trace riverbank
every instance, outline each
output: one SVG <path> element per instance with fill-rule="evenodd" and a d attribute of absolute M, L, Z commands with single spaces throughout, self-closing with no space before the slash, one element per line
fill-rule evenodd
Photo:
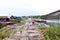
<path fill-rule="evenodd" d="M 45 39 L 46 40 L 60 40 L 60 26 L 55 27 L 53 26 L 48 27 L 42 26 L 44 27 L 38 27 L 38 30 L 44 35 Z"/>
<path fill-rule="evenodd" d="M 23 22 L 18 22 L 15 24 L 7 25 L 2 27 L 1 29 L 0 27 L 0 39 L 3 40 L 4 39 L 5 40 L 6 37 L 9 37 L 9 35 L 14 34 L 16 31 L 16 26 L 19 25 L 23 25 L 25 23 Z"/>
<path fill-rule="evenodd" d="M 16 32 L 12 35 L 10 35 L 10 36 L 5 39 L 7 40 L 44 40 L 44 38 L 42 34 L 42 33 L 37 30 L 37 24 L 30 26 L 27 25 L 27 21 L 24 25 L 20 25 L 16 26 Z"/>
<path fill-rule="evenodd" d="M 60 38 L 60 26 L 55 27 L 53 26 L 49 26 L 43 23 L 39 23 L 35 22 L 35 24 L 31 26 L 27 25 L 28 22 L 26 21 L 27 22 L 18 23 L 20 22 L 16 23 L 19 25 L 12 25 L 8 27 L 14 29 L 15 27 L 16 32 L 6 37 L 6 40 L 31 40 L 29 39 L 33 40 L 37 39 L 38 40 L 59 40 Z M 10 31 L 9 33 L 11 33 Z M 6 35 L 6 34 L 5 33 L 5 35 Z M 4 35 L 3 34 L 3 36 L 4 36 Z"/>

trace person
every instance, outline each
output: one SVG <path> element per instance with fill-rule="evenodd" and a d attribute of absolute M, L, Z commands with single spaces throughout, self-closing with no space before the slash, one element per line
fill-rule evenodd
<path fill-rule="evenodd" d="M 29 18 L 28 23 L 29 27 L 30 26 L 32 25 L 31 18 Z"/>
<path fill-rule="evenodd" d="M 35 21 L 33 17 L 32 19 L 32 23 L 33 25 Z"/>

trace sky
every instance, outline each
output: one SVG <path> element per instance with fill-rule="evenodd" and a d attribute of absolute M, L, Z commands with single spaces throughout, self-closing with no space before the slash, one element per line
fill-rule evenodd
<path fill-rule="evenodd" d="M 10 15 L 19 16 L 24 16 L 37 15 L 45 15 L 55 11 L 60 10 L 60 0 L 0 0 L 0 16 L 12 16 Z"/>

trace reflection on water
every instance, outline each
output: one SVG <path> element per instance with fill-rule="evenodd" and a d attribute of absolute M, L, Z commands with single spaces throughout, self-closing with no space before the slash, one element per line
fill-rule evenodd
<path fill-rule="evenodd" d="M 60 25 L 60 20 L 46 20 L 46 23 L 47 25 L 56 26 Z"/>

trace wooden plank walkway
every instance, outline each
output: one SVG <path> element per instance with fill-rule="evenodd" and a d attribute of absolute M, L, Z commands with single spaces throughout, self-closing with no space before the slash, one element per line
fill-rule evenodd
<path fill-rule="evenodd" d="M 21 25 L 23 26 L 16 26 L 16 32 L 12 35 L 11 35 L 7 38 L 5 39 L 10 40 L 43 40 L 43 37 L 41 33 L 39 32 L 38 31 L 35 25 L 33 26 Z"/>

